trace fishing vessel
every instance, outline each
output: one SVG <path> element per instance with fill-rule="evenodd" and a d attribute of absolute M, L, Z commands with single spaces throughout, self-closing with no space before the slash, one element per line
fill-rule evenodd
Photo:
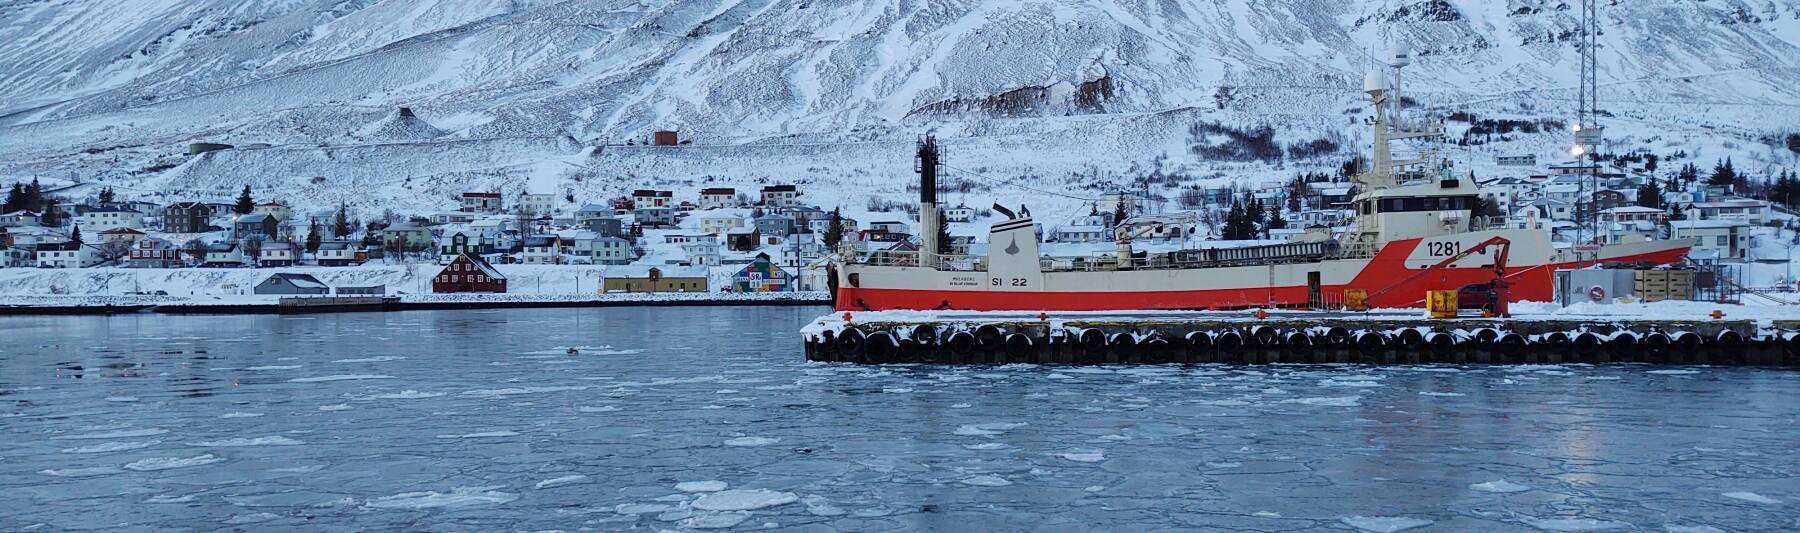
<path fill-rule="evenodd" d="M 944 219 L 936 199 L 939 147 L 929 136 L 920 143 L 917 154 L 920 183 L 918 251 L 839 251 L 831 264 L 836 307 L 841 310 L 986 310 L 1069 311 L 1367 307 L 1390 308 L 1424 307 L 1428 291 L 1462 291 L 1490 301 L 1499 315 L 1508 301 L 1551 301 L 1554 271 L 1604 263 L 1665 264 L 1682 262 L 1693 243 L 1685 240 L 1652 240 L 1596 246 L 1554 247 L 1548 230 L 1507 228 L 1473 212 L 1479 192 L 1472 178 L 1455 175 L 1433 147 L 1444 135 L 1440 121 L 1403 118 L 1398 96 L 1397 65 L 1391 92 L 1387 76 L 1377 70 L 1365 77 L 1364 90 L 1371 104 L 1372 156 L 1367 169 L 1352 178 L 1360 190 L 1351 204 L 1355 214 L 1345 232 L 1315 231 L 1286 243 L 1229 248 L 1200 248 L 1151 253 L 1134 250 L 1130 220 L 1116 228 L 1114 254 L 1094 257 L 1054 257 L 1041 254 L 1037 227 L 1026 209 L 995 208 L 1008 219 L 990 225 L 986 256 L 954 255 L 937 242 Z M 1389 144 L 1407 139 L 1422 145 L 1408 159 L 1396 159 Z"/>

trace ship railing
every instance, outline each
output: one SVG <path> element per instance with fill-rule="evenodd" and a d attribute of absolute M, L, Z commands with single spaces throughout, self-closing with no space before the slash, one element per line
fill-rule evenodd
<path fill-rule="evenodd" d="M 1354 259 L 1369 258 L 1373 257 L 1377 250 L 1376 244 L 1372 242 L 1346 242 L 1341 244 L 1339 250 L 1341 257 Z"/>
<path fill-rule="evenodd" d="M 922 253 L 915 251 L 874 251 L 860 252 L 852 255 L 852 263 L 879 266 L 910 267 L 927 266 L 922 264 Z M 985 271 L 985 258 L 979 256 L 950 254 L 939 254 L 935 257 L 935 267 L 940 270 L 965 271 Z"/>

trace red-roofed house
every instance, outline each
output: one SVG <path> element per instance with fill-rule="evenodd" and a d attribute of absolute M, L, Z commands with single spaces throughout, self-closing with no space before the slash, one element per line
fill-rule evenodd
<path fill-rule="evenodd" d="M 507 279 L 485 260 L 475 255 L 465 253 L 459 255 L 432 279 L 432 292 L 437 293 L 507 293 Z"/>

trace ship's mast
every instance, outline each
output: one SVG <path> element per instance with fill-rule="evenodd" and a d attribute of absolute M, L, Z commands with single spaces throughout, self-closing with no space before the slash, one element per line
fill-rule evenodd
<path fill-rule="evenodd" d="M 1367 192 L 1397 187 L 1400 183 L 1399 169 L 1427 164 L 1436 160 L 1436 148 L 1429 145 L 1420 148 L 1414 159 L 1394 159 L 1391 147 L 1392 141 L 1410 139 L 1435 139 L 1442 135 L 1441 129 L 1432 121 L 1408 121 L 1404 115 L 1400 87 L 1402 69 L 1410 64 L 1410 49 L 1405 45 L 1398 45 L 1393 49 L 1391 62 L 1385 65 L 1391 72 L 1392 81 L 1390 86 L 1389 76 L 1376 67 L 1365 74 L 1364 89 L 1373 110 L 1367 122 L 1372 131 L 1372 153 L 1369 168 L 1353 178 Z"/>

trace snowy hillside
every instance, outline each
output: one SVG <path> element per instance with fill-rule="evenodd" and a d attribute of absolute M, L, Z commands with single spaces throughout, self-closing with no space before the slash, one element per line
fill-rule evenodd
<path fill-rule="evenodd" d="M 995 199 L 1068 207 L 1076 201 L 993 183 L 1002 180 L 1091 197 L 1103 186 L 1155 171 L 1176 179 L 1280 179 L 1300 168 L 1333 168 L 1348 152 L 1230 163 L 1196 157 L 1189 127 L 1202 121 L 1240 128 L 1271 126 L 1283 145 L 1326 139 L 1348 148 L 1360 143 L 1360 72 L 1394 40 L 1410 43 L 1418 59 L 1407 75 L 1406 94 L 1428 108 L 1504 118 L 1566 118 L 1572 115 L 1577 8 L 1561 0 L 1221 0 L 1213 2 L 1042 0 L 1011 2 L 879 0 L 247 0 L 107 0 L 40 2 L 0 0 L 0 177 L 102 182 L 151 198 L 226 196 L 246 183 L 292 203 L 347 201 L 363 211 L 443 209 L 460 190 L 535 188 L 591 201 L 639 186 L 687 187 L 781 181 L 807 185 L 813 202 L 859 204 L 870 194 L 902 195 L 914 136 L 934 130 L 946 139 L 951 178 L 970 181 L 969 204 Z M 1793 164 L 1793 154 L 1762 140 L 1795 131 L 1800 110 L 1800 0 L 1635 0 L 1603 6 L 1602 99 L 1617 149 L 1685 150 L 1703 161 L 1734 153 L 1741 169 Z M 1479 171 L 1501 152 L 1554 160 L 1567 138 L 1561 132 L 1527 135 L 1462 151 Z M 677 147 L 636 147 L 655 129 L 675 129 L 694 144 Z M 239 148 L 189 157 L 188 142 L 233 144 Z"/>

